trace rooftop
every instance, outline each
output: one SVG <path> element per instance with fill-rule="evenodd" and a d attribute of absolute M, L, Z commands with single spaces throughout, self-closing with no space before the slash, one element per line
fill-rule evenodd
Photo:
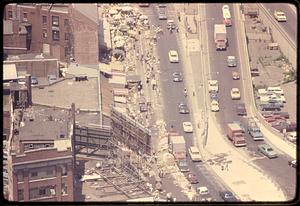
<path fill-rule="evenodd" d="M 69 110 L 59 109 L 37 106 L 33 106 L 33 107 L 26 109 L 23 115 L 23 120 L 20 125 L 19 132 L 19 140 L 52 140 L 61 139 L 63 134 L 66 139 L 68 135 L 72 121 L 71 120 L 71 113 Z"/>

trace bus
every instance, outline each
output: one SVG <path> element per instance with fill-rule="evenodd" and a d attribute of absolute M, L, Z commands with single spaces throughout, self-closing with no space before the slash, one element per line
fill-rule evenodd
<path fill-rule="evenodd" d="M 223 23 L 227 26 L 232 26 L 231 17 L 231 16 L 230 12 L 229 7 L 228 5 L 224 5 L 222 8 L 223 18 Z"/>

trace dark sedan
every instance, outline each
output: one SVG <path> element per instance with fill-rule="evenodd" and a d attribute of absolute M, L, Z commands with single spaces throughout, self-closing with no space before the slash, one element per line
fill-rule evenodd
<path fill-rule="evenodd" d="M 220 195 L 222 199 L 226 202 L 236 202 L 239 200 L 235 197 L 234 196 L 230 191 L 223 191 L 219 193 L 221 194 Z"/>
<path fill-rule="evenodd" d="M 179 107 L 179 113 L 182 114 L 188 114 L 189 112 L 189 110 L 186 104 L 182 103 L 180 103 L 178 107 Z"/>
<path fill-rule="evenodd" d="M 219 101 L 218 92 L 214 91 L 213 90 L 210 94 L 211 101 L 214 100 Z"/>
<path fill-rule="evenodd" d="M 236 111 L 238 115 L 247 115 L 246 108 L 245 109 L 245 104 L 244 103 L 240 103 L 236 105 Z"/>

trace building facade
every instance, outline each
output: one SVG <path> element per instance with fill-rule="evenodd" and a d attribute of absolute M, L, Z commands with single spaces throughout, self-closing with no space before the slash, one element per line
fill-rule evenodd
<path fill-rule="evenodd" d="M 25 25 L 27 33 L 27 48 L 28 52 L 39 53 L 44 53 L 60 60 L 60 61 L 67 62 L 73 59 L 80 64 L 98 64 L 98 52 L 99 54 L 98 45 L 94 42 L 98 42 L 98 16 L 88 17 L 89 13 L 83 11 L 89 11 L 94 14 L 93 10 L 97 10 L 97 6 L 93 4 L 36 4 L 29 3 L 25 4 L 10 4 L 6 5 L 4 13 L 4 21 L 14 21 L 16 29 L 20 24 Z M 6 47 L 12 47 L 15 45 L 6 43 Z M 8 37 L 3 41 L 11 42 Z M 14 37 L 16 41 L 18 37 Z"/>
<path fill-rule="evenodd" d="M 7 153 L 8 199 L 11 201 L 74 201 L 74 164 L 75 160 L 71 140 L 73 132 L 72 126 L 73 122 L 69 111 L 58 109 L 39 106 L 33 106 L 26 109 L 16 109 L 14 115 L 14 133 L 8 142 Z"/>

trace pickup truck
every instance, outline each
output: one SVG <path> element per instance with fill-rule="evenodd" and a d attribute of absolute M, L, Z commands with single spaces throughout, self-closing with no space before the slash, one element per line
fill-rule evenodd
<path fill-rule="evenodd" d="M 253 140 L 257 141 L 255 140 L 264 140 L 263 134 L 261 133 L 260 129 L 257 124 L 254 120 L 253 118 L 249 118 L 248 121 L 248 132 L 253 139 Z"/>

